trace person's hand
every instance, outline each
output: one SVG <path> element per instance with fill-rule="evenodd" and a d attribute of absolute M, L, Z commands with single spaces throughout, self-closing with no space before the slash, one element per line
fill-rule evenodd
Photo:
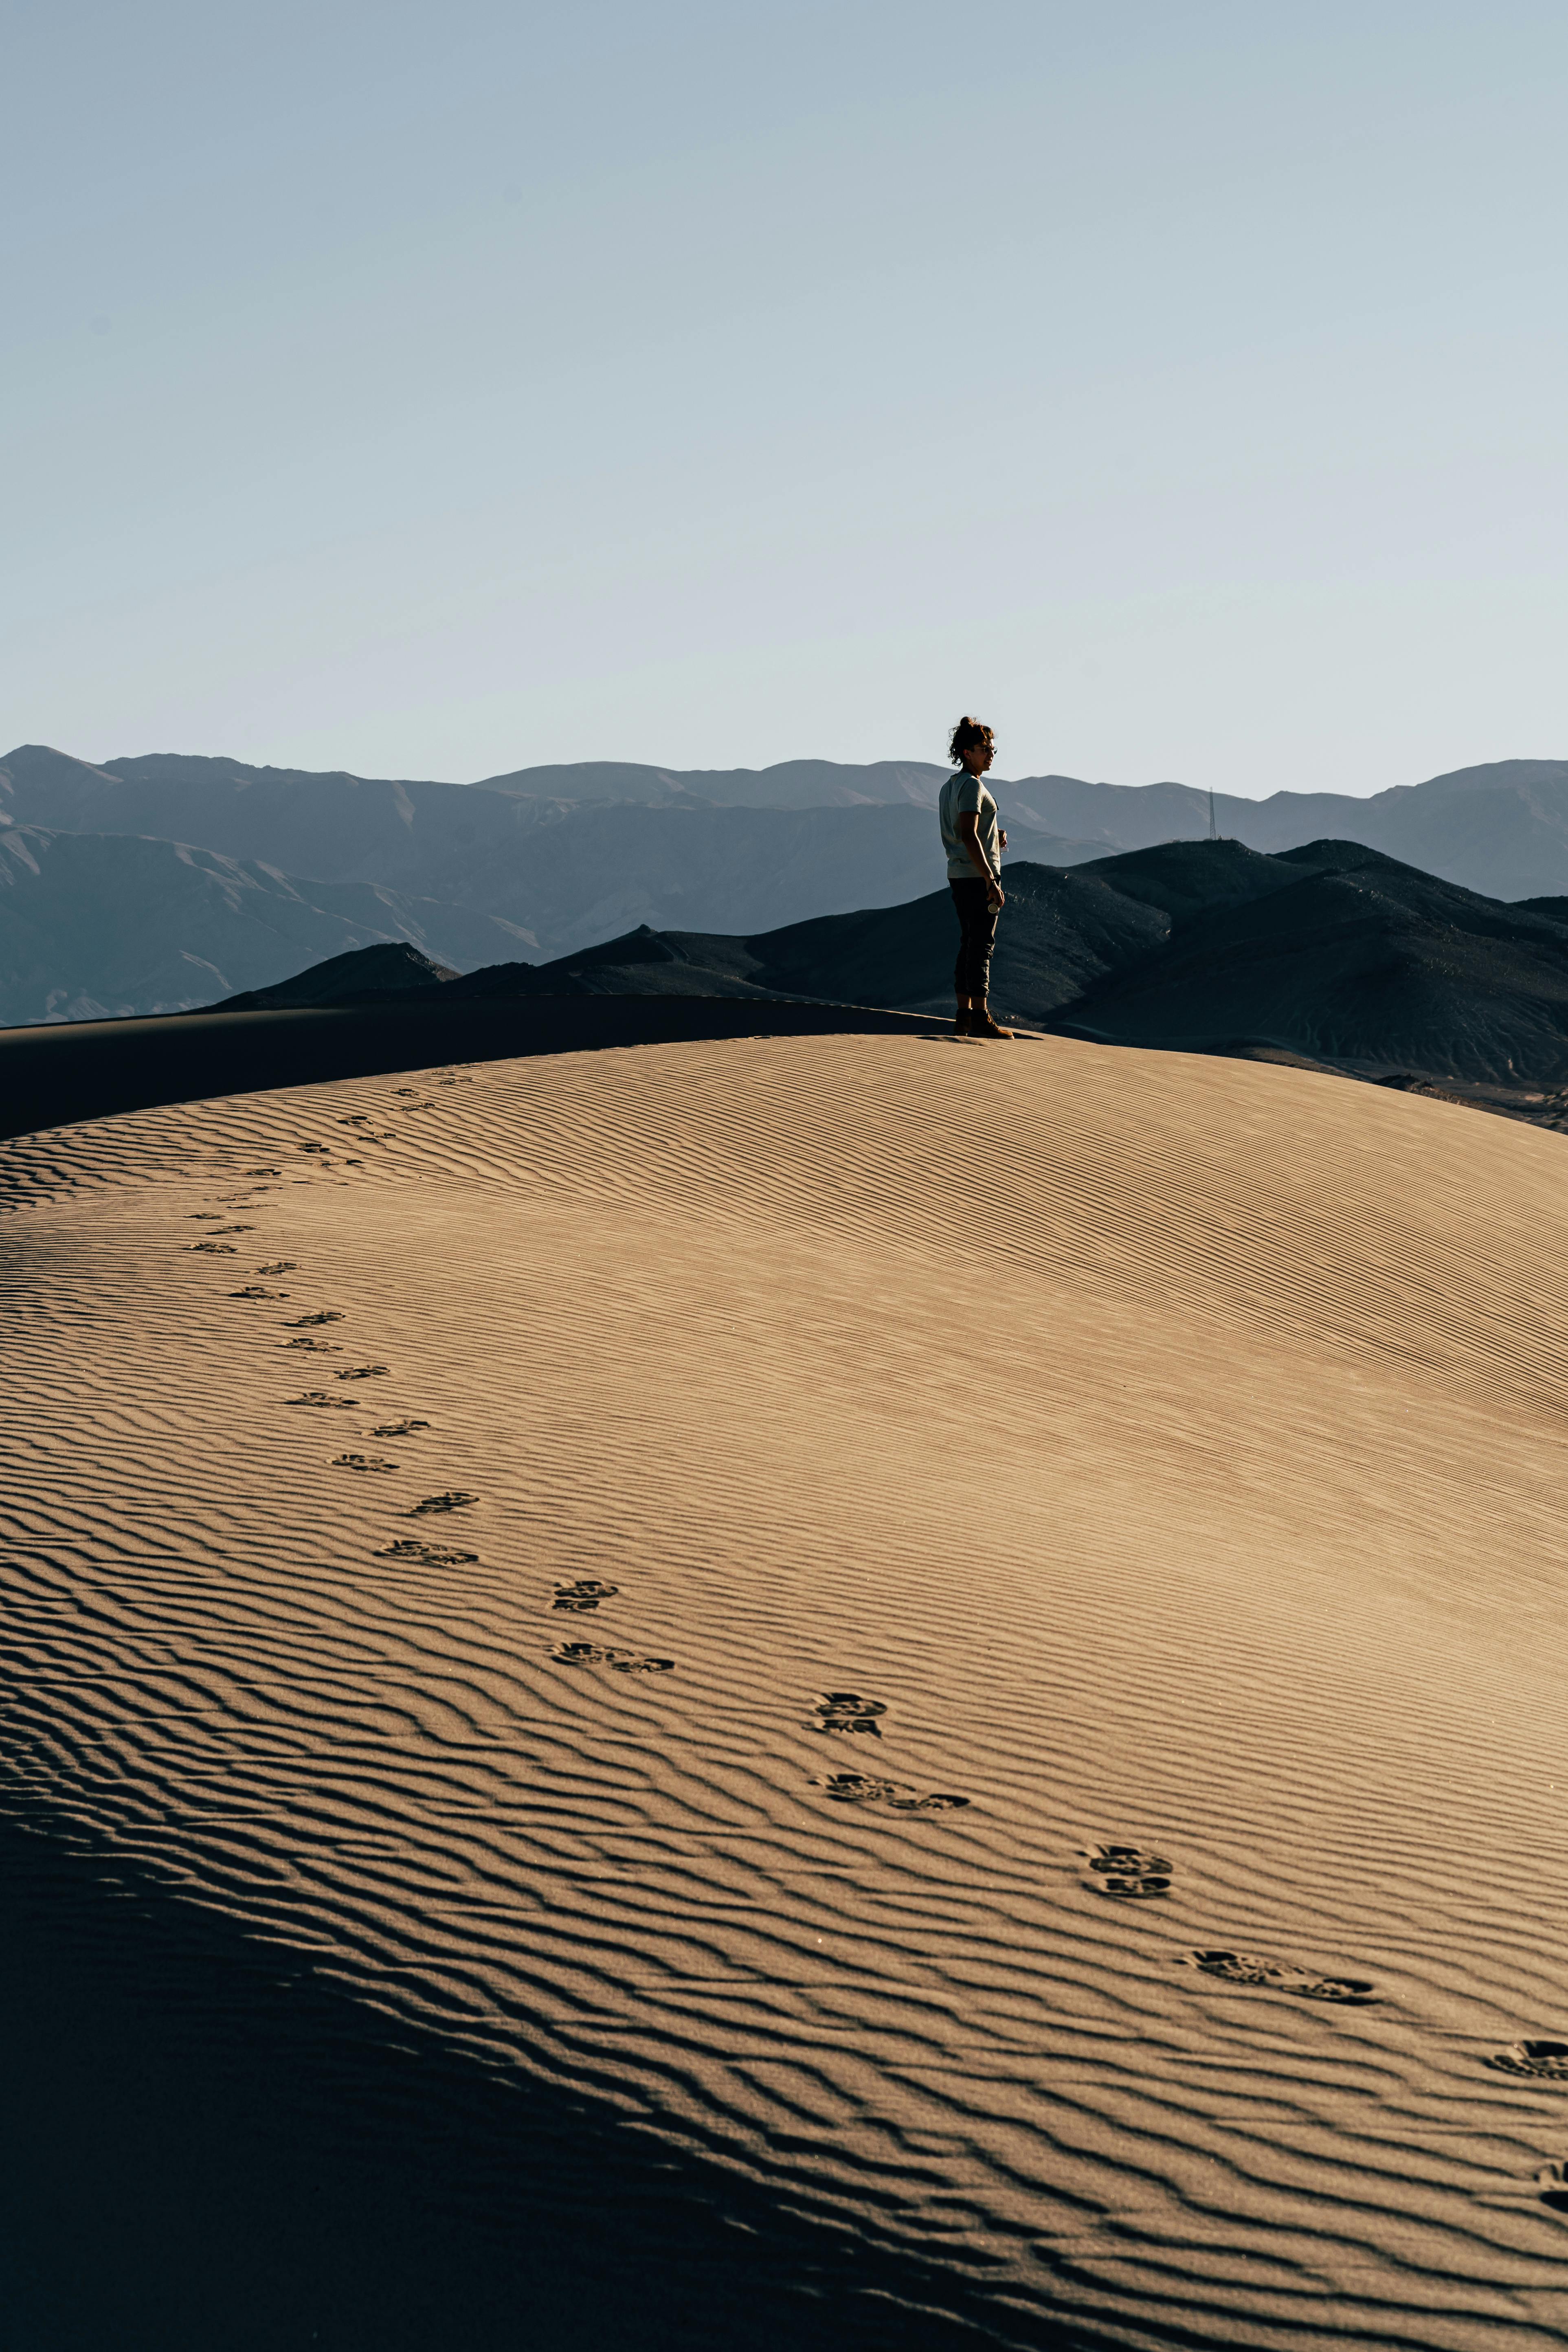
<path fill-rule="evenodd" d="M 999 910 L 1005 905 L 1005 895 L 999 884 L 992 883 L 988 894 L 988 902 L 991 907 Z"/>
<path fill-rule="evenodd" d="M 998 835 L 999 846 L 1004 850 L 1007 847 L 1008 838 L 1005 829 L 1000 829 Z"/>

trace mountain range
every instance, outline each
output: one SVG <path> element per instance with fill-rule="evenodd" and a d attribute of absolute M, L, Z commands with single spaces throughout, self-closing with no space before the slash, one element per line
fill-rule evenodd
<path fill-rule="evenodd" d="M 400 940 L 458 970 L 510 960 L 552 961 L 636 929 L 752 938 L 809 919 L 910 902 L 941 872 L 931 811 L 947 770 L 933 763 L 792 761 L 762 771 L 689 771 L 602 761 L 524 769 L 468 785 L 260 767 L 225 759 L 150 754 L 94 765 L 46 747 L 23 746 L 0 761 L 0 1025 L 182 1010 L 278 982 L 301 963 Z M 1214 821 L 1232 842 L 1274 856 L 1324 837 L 1355 842 L 1494 899 L 1568 891 L 1568 761 L 1517 760 L 1472 768 L 1370 797 L 1280 793 L 1260 801 L 1216 794 Z M 1174 782 L 1131 788 L 1047 774 L 995 782 L 1016 862 L 1062 870 L 1209 831 L 1209 795 Z"/>

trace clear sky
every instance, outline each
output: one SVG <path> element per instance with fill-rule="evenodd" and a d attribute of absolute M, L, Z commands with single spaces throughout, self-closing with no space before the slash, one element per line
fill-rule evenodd
<path fill-rule="evenodd" d="M 998 727 L 1000 772 L 1367 792 L 1489 758 L 1568 757 L 1568 10 L 1557 0 L 57 0 L 2 10 L 6 126 L 0 331 L 0 744 L 40 739 L 94 759 L 157 749 L 458 780 L 574 757 L 754 766 L 790 756 L 940 758 L 945 726 L 967 709 Z"/>

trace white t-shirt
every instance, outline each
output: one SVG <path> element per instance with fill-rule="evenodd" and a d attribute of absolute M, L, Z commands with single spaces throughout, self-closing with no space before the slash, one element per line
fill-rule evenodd
<path fill-rule="evenodd" d="M 939 799 L 939 817 L 949 879 L 980 880 L 971 856 L 957 829 L 957 820 L 962 814 L 974 813 L 978 817 L 977 844 L 994 877 L 999 879 L 1000 871 L 997 844 L 998 805 L 982 778 L 962 768 L 943 783 Z"/>

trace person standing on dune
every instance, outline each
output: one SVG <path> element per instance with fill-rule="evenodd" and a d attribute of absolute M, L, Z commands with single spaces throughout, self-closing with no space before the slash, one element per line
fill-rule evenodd
<path fill-rule="evenodd" d="M 949 754 L 958 772 L 943 784 L 939 800 L 939 818 L 952 894 L 960 921 L 961 936 L 954 974 L 957 1006 L 953 1035 L 1006 1039 L 1014 1034 L 993 1020 L 987 1005 L 990 962 L 1000 912 L 1005 902 L 1000 878 L 1000 852 L 1006 847 L 1006 833 L 999 827 L 997 803 L 983 780 L 994 757 L 993 729 L 966 715 L 952 730 Z"/>

